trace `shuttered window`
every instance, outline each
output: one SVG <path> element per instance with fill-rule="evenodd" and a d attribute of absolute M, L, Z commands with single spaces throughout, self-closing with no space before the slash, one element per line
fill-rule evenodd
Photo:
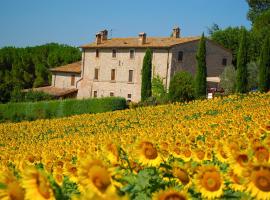
<path fill-rule="evenodd" d="M 71 86 L 74 86 L 75 84 L 75 75 L 71 75 Z"/>
<path fill-rule="evenodd" d="M 133 82 L 133 70 L 129 70 L 129 73 L 128 82 Z"/>
<path fill-rule="evenodd" d="M 112 69 L 111 72 L 111 80 L 114 81 L 115 79 L 115 69 Z"/>
<path fill-rule="evenodd" d="M 97 80 L 98 80 L 99 72 L 100 71 L 96 68 L 95 67 L 94 75 L 94 79 Z"/>

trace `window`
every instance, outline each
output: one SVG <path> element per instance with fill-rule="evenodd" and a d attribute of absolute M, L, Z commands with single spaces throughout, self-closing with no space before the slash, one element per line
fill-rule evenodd
<path fill-rule="evenodd" d="M 225 66 L 227 65 L 227 60 L 228 59 L 224 58 L 222 60 L 222 65 Z"/>
<path fill-rule="evenodd" d="M 113 49 L 112 52 L 112 58 L 116 58 L 116 49 Z"/>
<path fill-rule="evenodd" d="M 130 99 L 131 98 L 131 94 L 128 94 L 127 97 L 128 98 Z"/>
<path fill-rule="evenodd" d="M 130 59 L 134 59 L 135 57 L 135 50 L 133 49 L 131 50 L 130 51 Z"/>
<path fill-rule="evenodd" d="M 75 84 L 75 75 L 71 75 L 71 86 L 74 86 Z"/>
<path fill-rule="evenodd" d="M 99 69 L 95 68 L 94 77 L 95 80 L 98 80 Z"/>
<path fill-rule="evenodd" d="M 133 82 L 133 70 L 129 70 L 129 73 L 128 82 Z"/>
<path fill-rule="evenodd" d="M 111 72 L 111 81 L 115 81 L 115 69 L 112 69 Z"/>
<path fill-rule="evenodd" d="M 180 51 L 178 53 L 178 61 L 182 61 L 183 59 L 183 53 L 184 52 Z"/>
<path fill-rule="evenodd" d="M 99 49 L 96 49 L 96 58 L 100 57 L 99 56 Z"/>
<path fill-rule="evenodd" d="M 93 94 L 93 95 L 96 99 L 97 95 L 97 91 L 94 91 Z"/>
<path fill-rule="evenodd" d="M 114 93 L 112 92 L 110 92 L 110 97 L 113 97 L 114 95 Z"/>

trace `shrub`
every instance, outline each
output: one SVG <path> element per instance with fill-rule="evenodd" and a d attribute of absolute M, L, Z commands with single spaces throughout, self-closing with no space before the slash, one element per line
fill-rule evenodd
<path fill-rule="evenodd" d="M 193 78 L 191 74 L 188 72 L 183 71 L 176 73 L 173 77 L 170 83 L 169 92 L 169 99 L 172 101 L 178 101 L 183 102 L 193 100 L 195 96 L 195 91 L 194 87 Z"/>
<path fill-rule="evenodd" d="M 91 113 L 97 113 L 117 110 L 126 109 L 127 107 L 125 98 L 115 97 L 105 97 L 107 98 L 87 99 L 80 100 L 74 99 L 60 100 L 48 101 L 16 103 L 0 104 L 1 121 L 14 121 L 16 122 L 26 120 L 30 121 L 38 119 L 53 118 L 64 117 L 78 114 Z"/>
<path fill-rule="evenodd" d="M 224 90 L 225 95 L 233 93 L 236 91 L 236 71 L 234 66 L 233 65 L 229 65 L 224 68 L 224 70 L 220 76 L 220 85 Z"/>

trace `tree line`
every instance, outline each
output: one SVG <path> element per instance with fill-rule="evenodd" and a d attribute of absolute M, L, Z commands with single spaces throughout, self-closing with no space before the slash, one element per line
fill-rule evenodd
<path fill-rule="evenodd" d="M 22 89 L 26 88 L 30 88 L 43 86 L 51 84 L 51 74 L 49 69 L 54 67 L 63 65 L 78 61 L 81 59 L 81 52 L 79 48 L 59 44 L 55 43 L 52 43 L 39 46 L 22 48 L 9 47 L 5 47 L 0 49 L 0 102 L 3 103 L 10 101 L 12 94 L 13 93 Z"/>

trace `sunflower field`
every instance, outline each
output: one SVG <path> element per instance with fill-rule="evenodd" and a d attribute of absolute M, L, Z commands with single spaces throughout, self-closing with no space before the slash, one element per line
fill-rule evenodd
<path fill-rule="evenodd" d="M 124 199 L 149 200 L 224 199 L 270 199 L 270 94 L 252 93 L 248 95 L 234 95 L 224 98 L 216 98 L 212 100 L 202 100 L 181 104 L 173 104 L 103 113 L 78 115 L 66 118 L 15 123 L 0 123 L 0 199 L 11 200 L 29 199 L 42 200 L 60 199 L 113 200 Z"/>

